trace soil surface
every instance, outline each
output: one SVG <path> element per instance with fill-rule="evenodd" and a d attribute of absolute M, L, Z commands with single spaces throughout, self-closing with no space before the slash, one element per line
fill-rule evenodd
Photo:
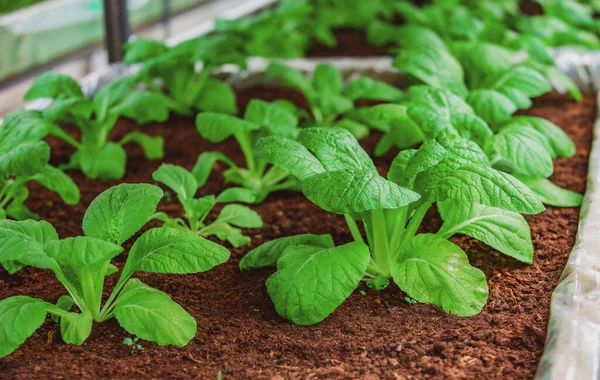
<path fill-rule="evenodd" d="M 535 248 L 534 265 L 523 265 L 468 237 L 456 236 L 451 239 L 466 251 L 472 264 L 486 272 L 489 285 L 489 301 L 480 314 L 469 318 L 452 317 L 434 306 L 409 303 L 395 284 L 379 293 L 362 286 L 325 321 L 314 326 L 295 326 L 277 315 L 263 284 L 273 269 L 255 270 L 241 273 L 237 267 L 242 256 L 252 248 L 274 238 L 302 233 L 331 233 L 338 244 L 352 240 L 343 217 L 324 212 L 297 193 L 277 193 L 255 208 L 263 217 L 265 228 L 245 231 L 252 237 L 252 245 L 234 249 L 228 262 L 208 272 L 195 275 L 173 275 L 137 274 L 142 281 L 169 294 L 196 318 L 199 328 L 196 336 L 186 347 L 160 347 L 150 342 L 141 342 L 142 349 L 134 349 L 121 343 L 128 335 L 114 319 L 95 325 L 91 337 L 80 347 L 62 343 L 59 326 L 49 319 L 20 349 L 0 361 L 0 372 L 5 379 L 58 378 L 216 378 L 219 370 L 227 378 L 482 378 L 532 378 L 543 349 L 551 295 L 575 240 L 579 208 L 549 208 L 540 215 L 528 216 Z M 576 157 L 556 160 L 553 182 L 582 194 L 584 190 L 595 109 L 595 96 L 586 96 L 582 103 L 576 104 L 567 97 L 553 94 L 535 100 L 535 107 L 524 113 L 546 117 L 563 128 L 577 144 Z M 81 234 L 81 221 L 86 207 L 102 191 L 118 183 L 91 181 L 79 173 L 71 172 L 82 192 L 82 201 L 78 206 L 66 207 L 54 194 L 33 185 L 28 205 L 54 225 L 62 238 Z M 229 140 L 217 145 L 202 140 L 196 131 L 192 119 L 173 117 L 169 122 L 141 127 L 145 132 L 165 136 L 166 161 L 192 168 L 198 153 L 218 149 L 242 163 L 242 157 L 235 143 Z M 27 268 L 12 276 L 0 270 L 0 298 L 23 294 L 54 302 L 65 292 L 49 271 Z M 151 174 L 161 163 L 145 160 L 140 149 L 131 145 L 125 182 L 152 182 Z M 301 96 L 288 91 L 257 88 L 240 93 L 241 108 L 253 97 L 269 99 L 283 95 L 301 103 Z M 224 188 L 221 176 L 224 167 L 219 164 L 201 194 L 218 192 Z M 70 150 L 58 141 L 51 140 L 54 163 L 66 162 Z M 429 212 L 421 231 L 435 231 L 442 224 L 436 212 Z M 113 133 L 116 137 L 138 127 L 128 120 L 121 120 Z M 165 198 L 159 208 L 176 215 L 180 208 Z M 378 167 L 385 172 L 392 160 L 391 156 L 375 160 Z M 371 152 L 378 137 L 374 135 L 364 141 L 365 148 Z M 110 290 L 117 278 L 113 275 L 105 288 Z M 122 255 L 114 260 L 121 268 L 125 259 Z"/>

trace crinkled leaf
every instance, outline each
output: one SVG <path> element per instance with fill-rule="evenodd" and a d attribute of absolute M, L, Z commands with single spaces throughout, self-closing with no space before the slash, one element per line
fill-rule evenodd
<path fill-rule="evenodd" d="M 79 236 L 59 240 L 51 241 L 44 244 L 44 249 L 50 257 L 54 258 L 57 262 L 63 266 L 70 266 L 75 268 L 85 266 L 90 267 L 97 264 L 108 262 L 114 257 L 123 251 L 123 248 L 107 241 L 85 236 Z"/>
<path fill-rule="evenodd" d="M 269 136 L 259 140 L 256 151 L 256 156 L 260 159 L 280 167 L 294 176 L 301 180 L 311 176 L 325 171 L 325 167 L 308 149 L 299 142 L 277 136 Z"/>
<path fill-rule="evenodd" d="M 196 273 L 206 271 L 226 261 L 229 257 L 229 252 L 225 247 L 204 238 L 192 232 L 177 228 L 162 227 L 148 230 L 137 239 L 130 251 L 126 265 L 123 271 L 128 273 L 136 270 L 153 273 L 174 273 L 181 274 Z"/>
<path fill-rule="evenodd" d="M 105 191 L 92 201 L 83 218 L 83 231 L 88 236 L 102 239 L 120 245 L 132 236 L 151 219 L 163 194 L 162 190 L 156 186 L 148 184 L 120 184 Z"/>
<path fill-rule="evenodd" d="M 391 209 L 405 206 L 419 199 L 418 194 L 383 178 L 377 172 L 352 170 L 346 169 L 325 172 L 305 179 L 302 183 L 302 190 L 306 197 L 320 207 L 327 211 L 340 214 L 348 214 L 377 209 Z"/>

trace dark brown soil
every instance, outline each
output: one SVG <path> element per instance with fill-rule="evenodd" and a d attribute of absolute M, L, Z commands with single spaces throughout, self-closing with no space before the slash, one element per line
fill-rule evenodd
<path fill-rule="evenodd" d="M 482 313 L 472 318 L 453 317 L 432 306 L 408 303 L 395 284 L 380 293 L 361 287 L 325 321 L 315 326 L 296 326 L 276 315 L 263 283 L 274 270 L 268 269 L 239 273 L 239 259 L 253 247 L 274 238 L 302 233 L 331 233 L 337 242 L 348 242 L 351 237 L 345 226 L 343 217 L 323 212 L 299 194 L 278 193 L 256 208 L 265 221 L 264 229 L 247 231 L 252 237 L 252 245 L 233 250 L 230 261 L 208 272 L 195 275 L 138 274 L 145 283 L 167 292 L 196 318 L 199 332 L 187 347 L 161 347 L 149 342 L 142 342 L 143 350 L 134 350 L 121 343 L 128 335 L 114 319 L 102 324 L 95 324 L 91 337 L 81 347 L 64 344 L 60 337 L 59 327 L 49 320 L 23 346 L 8 357 L 0 360 L 0 372 L 5 379 L 56 378 L 216 378 L 218 370 L 227 378 L 495 378 L 532 378 L 543 349 L 551 293 L 556 284 L 575 239 L 579 209 L 550 207 L 542 214 L 529 217 L 535 249 L 534 265 L 523 265 L 468 237 L 460 236 L 451 239 L 467 251 L 472 264 L 486 272 L 490 290 L 489 300 Z M 587 96 L 579 105 L 558 94 L 536 99 L 534 108 L 526 113 L 546 117 L 564 128 L 577 144 L 576 157 L 556 160 L 555 183 L 583 193 L 595 110 L 595 96 Z M 79 173 L 70 173 L 82 189 L 82 203 L 68 208 L 52 194 L 38 187 L 32 189 L 29 205 L 57 228 L 61 237 L 81 234 L 80 223 L 87 205 L 103 190 L 115 184 L 87 180 Z M 169 123 L 144 127 L 145 132 L 165 136 L 166 161 L 191 167 L 200 152 L 217 149 L 240 161 L 241 156 L 234 142 L 229 141 L 216 145 L 201 140 L 190 119 L 174 118 Z M 49 271 L 27 268 L 12 276 L 0 271 L 0 299 L 25 293 L 54 303 L 64 292 Z M 139 149 L 132 147 L 125 182 L 151 182 L 151 173 L 161 164 L 144 160 Z M 239 101 L 245 105 L 251 96 L 269 98 L 286 91 L 270 92 L 264 89 L 241 92 Z M 210 193 L 223 189 L 219 167 L 201 193 Z M 55 162 L 65 162 L 68 152 L 59 142 L 52 141 Z M 433 231 L 440 226 L 439 216 L 433 211 L 426 219 L 423 231 Z M 121 135 L 136 126 L 125 120 L 119 123 L 114 134 Z M 375 160 L 381 170 L 387 170 L 391 157 Z M 369 151 L 373 148 L 377 136 L 372 136 L 363 143 Z M 172 211 L 177 207 L 164 201 L 160 207 Z M 117 264 L 122 265 L 124 258 L 119 256 Z M 115 278 L 106 285 L 110 290 Z"/>
<path fill-rule="evenodd" d="M 361 31 L 352 29 L 341 29 L 333 31 L 338 44 L 334 47 L 329 47 L 315 41 L 311 46 L 306 53 L 306 57 L 369 57 L 389 55 L 389 47 L 379 47 L 370 45 L 367 41 L 365 33 Z"/>

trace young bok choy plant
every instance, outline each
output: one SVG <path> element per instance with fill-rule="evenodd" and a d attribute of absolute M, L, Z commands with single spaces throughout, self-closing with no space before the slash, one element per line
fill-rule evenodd
<path fill-rule="evenodd" d="M 395 87 L 383 82 L 366 77 L 360 77 L 352 80 L 345 84 L 340 70 L 329 64 L 318 64 L 310 80 L 303 73 L 280 63 L 271 63 L 266 72 L 267 78 L 279 78 L 285 86 L 298 90 L 303 94 L 309 106 L 312 119 L 306 121 L 306 126 L 326 127 L 335 125 L 349 130 L 358 138 L 366 137 L 369 131 L 367 127 L 353 119 L 344 116 L 354 109 L 354 100 L 373 100 L 391 102 L 400 101 L 403 97 L 403 92 Z"/>
<path fill-rule="evenodd" d="M 168 99 L 161 94 L 134 90 L 134 78 L 125 76 L 119 79 L 97 92 L 92 99 L 87 99 L 77 81 L 68 76 L 53 72 L 47 72 L 37 77 L 25 96 L 26 101 L 43 98 L 53 99 L 52 103 L 44 112 L 44 119 L 55 123 L 75 125 L 81 134 L 78 141 L 57 124 L 50 129 L 50 134 L 62 139 L 76 149 L 65 169 L 80 169 L 89 179 L 114 180 L 121 179 L 125 173 L 127 155 L 122 145 L 132 142 L 138 143 L 143 149 L 147 159 L 158 159 L 163 157 L 163 137 L 153 137 L 138 131 L 130 132 L 116 142 L 111 141 L 111 133 L 119 116 L 128 117 L 140 124 L 156 121 L 163 122 L 167 120 L 170 107 Z"/>
<path fill-rule="evenodd" d="M 221 240 L 226 240 L 236 248 L 243 245 L 250 243 L 251 239 L 243 234 L 240 228 L 262 228 L 262 219 L 258 213 L 246 206 L 230 203 L 234 202 L 253 203 L 257 197 L 252 190 L 241 188 L 228 188 L 217 196 L 211 195 L 195 198 L 195 194 L 201 187 L 192 173 L 180 166 L 168 164 L 163 164 L 152 175 L 153 179 L 165 185 L 175 192 L 184 212 L 185 220 L 181 218 L 172 218 L 163 212 L 156 213 L 153 218 L 164 222 L 164 226 L 184 229 L 205 237 L 215 235 Z M 206 221 L 211 211 L 217 204 L 226 204 L 217 217 L 210 224 Z"/>
<path fill-rule="evenodd" d="M 357 287 L 362 280 L 375 289 L 384 289 L 391 279 L 410 297 L 422 303 L 434 304 L 455 315 L 468 316 L 478 313 L 487 300 L 488 289 L 484 273 L 471 265 L 465 252 L 447 239 L 457 233 L 469 234 L 521 262 L 532 263 L 533 249 L 528 225 L 520 213 L 535 214 L 545 209 L 537 197 L 515 178 L 492 168 L 486 154 L 474 143 L 457 136 L 440 135 L 438 139 L 426 141 L 418 150 L 405 150 L 395 159 L 387 179 L 381 177 L 371 159 L 349 132 L 339 128 L 308 128 L 300 132 L 296 141 L 274 136 L 263 138 L 258 147 L 259 156 L 291 173 L 301 181 L 304 195 L 323 210 L 344 215 L 354 241 L 336 247 L 329 236 L 301 235 L 276 239 L 249 252 L 240 263 L 241 270 L 276 265 L 278 270 L 266 281 L 267 289 L 278 313 L 296 324 L 313 324 L 321 321 L 334 311 Z M 437 203 L 446 222 L 436 234 L 417 232 L 428 210 Z"/>
<path fill-rule="evenodd" d="M 233 183 L 253 191 L 256 196 L 255 202 L 260 203 L 272 192 L 282 190 L 296 190 L 299 182 L 287 172 L 275 166 L 267 168 L 268 164 L 256 156 L 256 144 L 260 138 L 271 135 L 294 139 L 298 132 L 298 121 L 295 116 L 283 107 L 254 98 L 248 105 L 243 119 L 228 115 L 206 112 L 198 114 L 196 120 L 197 129 L 203 138 L 216 143 L 221 142 L 232 136 L 236 139 L 246 161 L 246 168 L 241 167 L 221 152 L 205 152 L 200 155 L 192 171 L 200 187 L 205 183 L 216 161 L 222 161 L 230 167 L 224 174 L 226 182 Z"/>
<path fill-rule="evenodd" d="M 80 193 L 74 181 L 61 170 L 49 164 L 50 148 L 42 139 L 50 133 L 52 125 L 44 120 L 42 115 L 39 111 L 29 110 L 17 110 L 7 114 L 0 126 L 0 219 L 10 218 L 18 220 L 29 219 L 39 219 L 38 215 L 29 210 L 25 203 L 29 195 L 27 183 L 31 181 L 35 181 L 50 190 L 57 193 L 66 204 L 73 205 L 79 203 Z"/>
<path fill-rule="evenodd" d="M 360 120 L 385 133 L 376 146 L 375 155 L 383 155 L 393 146 L 403 149 L 409 148 L 420 142 L 435 138 L 441 133 L 461 136 L 476 143 L 487 155 L 493 167 L 511 174 L 519 179 L 534 191 L 545 204 L 563 207 L 575 207 L 581 204 L 582 195 L 558 187 L 547 179 L 553 174 L 553 159 L 560 157 L 572 157 L 576 151 L 575 144 L 563 130 L 546 119 L 530 116 L 521 116 L 511 117 L 501 123 L 489 124 L 475 114 L 474 109 L 462 99 L 449 91 L 429 86 L 412 86 L 408 91 L 406 101 L 401 104 L 384 104 L 360 110 Z"/>
<path fill-rule="evenodd" d="M 126 45 L 124 63 L 140 63 L 144 65 L 136 76 L 137 80 L 143 83 L 149 88 L 159 93 L 164 93 L 169 100 L 173 110 L 179 114 L 190 116 L 194 114 L 196 110 L 232 114 L 237 114 L 236 96 L 231 87 L 219 79 L 210 76 L 216 67 L 226 64 L 233 64 L 244 68 L 245 64 L 244 56 L 239 52 L 241 41 L 233 36 L 203 36 L 185 41 L 173 47 L 168 47 L 160 42 L 147 39 L 138 39 Z"/>
<path fill-rule="evenodd" d="M 183 346 L 193 338 L 196 332 L 196 320 L 166 294 L 146 285 L 138 279 L 132 277 L 136 272 L 185 274 L 202 272 L 226 261 L 230 255 L 227 249 L 196 234 L 177 228 L 153 228 L 146 231 L 133 243 L 119 279 L 106 301 L 102 303 L 105 278 L 119 271 L 117 267 L 110 263 L 111 259 L 123 252 L 122 245 L 150 220 L 163 194 L 160 188 L 147 184 L 123 184 L 111 188 L 99 195 L 89 206 L 83 220 L 84 236 L 60 239 L 52 225 L 43 221 L 0 221 L 0 263 L 15 266 L 31 266 L 52 271 L 68 293 L 60 298 L 56 304 L 25 296 L 15 296 L 0 301 L 0 358 L 9 355 L 43 324 L 48 314 L 60 320 L 62 338 L 66 343 L 80 345 L 89 337 L 94 323 L 104 322 L 114 317 L 125 330 L 134 335 L 161 345 Z"/>

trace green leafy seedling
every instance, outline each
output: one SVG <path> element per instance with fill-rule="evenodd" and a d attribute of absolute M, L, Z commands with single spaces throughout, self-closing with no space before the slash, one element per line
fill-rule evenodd
<path fill-rule="evenodd" d="M 185 218 L 172 218 L 163 212 L 156 213 L 153 218 L 164 222 L 164 226 L 180 228 L 205 237 L 216 235 L 219 239 L 227 241 L 235 247 L 241 246 L 250 243 L 251 239 L 243 235 L 241 228 L 262 228 L 262 220 L 259 214 L 245 206 L 231 203 L 236 202 L 253 203 L 257 197 L 253 191 L 243 188 L 228 188 L 217 196 L 211 195 L 195 198 L 195 195 L 199 188 L 198 183 L 192 173 L 180 166 L 168 164 L 163 164 L 153 174 L 153 179 L 167 186 L 175 192 L 184 212 Z M 217 204 L 226 204 L 216 219 L 209 223 L 207 219 L 211 211 Z"/>
<path fill-rule="evenodd" d="M 226 182 L 233 183 L 253 191 L 256 196 L 255 202 L 260 203 L 272 192 L 283 190 L 294 190 L 298 188 L 298 181 L 286 172 L 276 167 L 267 168 L 267 163 L 257 158 L 255 152 L 257 143 L 260 138 L 271 135 L 275 135 L 294 139 L 298 132 L 298 121 L 296 117 L 283 107 L 254 98 L 248 105 L 243 119 L 232 116 L 209 112 L 197 114 L 196 123 L 197 129 L 203 138 L 216 143 L 221 142 L 230 137 L 235 138 L 245 158 L 246 168 L 240 167 L 232 160 L 220 152 L 205 152 L 200 155 L 192 171 L 196 179 L 198 186 L 204 185 L 216 161 L 222 161 L 231 168 L 224 173 Z"/>
<path fill-rule="evenodd" d="M 135 80 L 131 77 L 123 77 L 97 92 L 92 99 L 87 99 L 77 81 L 68 76 L 54 72 L 46 72 L 37 78 L 24 97 L 26 101 L 44 98 L 53 100 L 52 104 L 44 111 L 44 119 L 50 122 L 75 125 L 80 133 L 79 141 L 56 123 L 50 130 L 50 134 L 62 139 L 76 149 L 69 163 L 65 168 L 81 170 L 90 179 L 114 180 L 121 179 L 125 172 L 127 156 L 123 145 L 132 142 L 139 144 L 143 149 L 147 159 L 158 159 L 163 157 L 163 138 L 153 137 L 138 131 L 130 132 L 117 142 L 111 141 L 111 133 L 119 116 L 131 118 L 141 125 L 152 121 L 163 122 L 167 120 L 170 108 L 168 100 L 161 94 L 134 90 Z"/>
<path fill-rule="evenodd" d="M 394 102 L 403 99 L 403 92 L 391 85 L 365 77 L 359 77 L 344 84 L 341 71 L 329 64 L 318 64 L 310 80 L 301 72 L 279 63 L 271 63 L 266 72 L 267 78 L 276 78 L 283 81 L 285 86 L 298 90 L 303 94 L 309 106 L 311 118 L 306 125 L 319 127 L 338 126 L 350 130 L 358 139 L 368 136 L 368 128 L 362 124 L 345 115 L 354 109 L 354 101 L 361 99 Z"/>
<path fill-rule="evenodd" d="M 50 190 L 57 193 L 66 204 L 73 205 L 79 203 L 80 193 L 78 188 L 71 178 L 61 170 L 49 164 L 50 148 L 42 139 L 50 133 L 52 127 L 50 123 L 46 122 L 39 111 L 27 110 L 17 110 L 6 115 L 0 127 L 0 219 L 10 218 L 18 220 L 29 219 L 39 219 L 38 215 L 29 210 L 25 203 L 29 195 L 27 184 L 31 181 L 35 181 Z"/>
<path fill-rule="evenodd" d="M 114 317 L 127 332 L 140 338 L 164 345 L 184 346 L 193 338 L 196 332 L 196 321 L 167 294 L 146 285 L 132 276 L 137 272 L 187 274 L 205 271 L 226 261 L 230 255 L 228 250 L 191 232 L 175 228 L 153 228 L 144 232 L 133 244 L 119 278 L 107 299 L 103 302 L 105 278 L 119 271 L 110 260 L 124 251 L 122 245 L 143 227 L 151 218 L 163 194 L 160 188 L 147 184 L 121 184 L 102 192 L 88 207 L 83 220 L 84 236 L 60 239 L 52 225 L 43 221 L 0 221 L 0 264 L 14 266 L 29 266 L 51 270 L 68 293 L 55 304 L 26 296 L 15 296 L 0 301 L 0 358 L 9 355 L 43 324 L 48 314 L 60 321 L 62 339 L 68 344 L 82 345 L 89 336 L 94 323 L 101 323 Z"/>
<path fill-rule="evenodd" d="M 484 273 L 471 265 L 465 252 L 447 239 L 457 233 L 469 234 L 519 261 L 532 263 L 533 249 L 528 225 L 520 213 L 534 214 L 543 211 L 543 205 L 529 189 L 515 178 L 492 168 L 487 156 L 475 143 L 457 136 L 440 135 L 437 139 L 427 141 L 417 150 L 402 151 L 395 160 L 386 179 L 381 177 L 371 159 L 349 132 L 339 128 L 309 128 L 300 132 L 296 142 L 275 136 L 262 139 L 257 152 L 261 158 L 290 172 L 301 181 L 303 192 L 308 199 L 326 211 L 344 215 L 354 241 L 335 247 L 330 235 L 299 235 L 272 240 L 249 252 L 241 261 L 240 268 L 245 269 L 276 265 L 277 271 L 266 281 L 267 289 L 278 314 L 298 324 L 313 324 L 321 321 L 331 313 L 364 281 L 374 290 L 384 289 L 392 279 L 409 297 L 423 303 L 434 304 L 455 315 L 468 316 L 479 313 L 487 299 L 488 289 Z M 444 224 L 438 233 L 416 234 L 430 207 L 437 203 L 443 210 Z"/>
<path fill-rule="evenodd" d="M 240 52 L 242 48 L 240 39 L 232 35 L 221 36 L 203 36 L 185 41 L 173 47 L 168 47 L 161 42 L 147 39 L 137 39 L 125 46 L 126 53 L 124 59 L 126 63 L 139 63 L 143 65 L 140 71 L 136 76 L 137 81 L 143 83 L 156 93 L 163 94 L 169 101 L 176 113 L 188 116 L 193 115 L 197 110 L 230 114 L 237 114 L 236 96 L 231 87 L 219 79 L 210 77 L 214 70 L 221 65 L 232 64 L 242 67 L 246 66 L 244 57 Z"/>

